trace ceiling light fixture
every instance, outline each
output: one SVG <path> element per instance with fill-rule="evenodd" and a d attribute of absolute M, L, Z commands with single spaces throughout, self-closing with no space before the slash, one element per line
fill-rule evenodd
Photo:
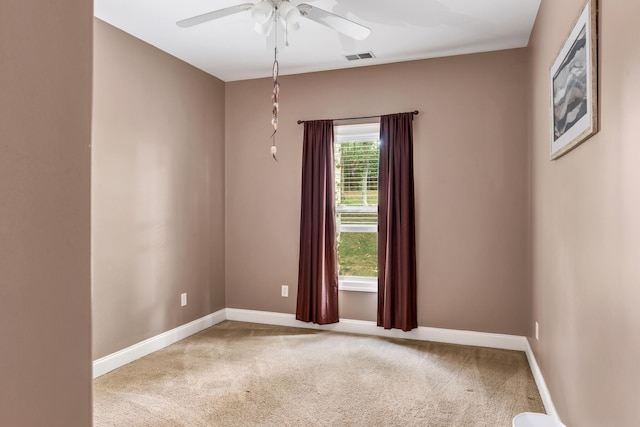
<path fill-rule="evenodd" d="M 269 0 L 262 0 L 251 7 L 251 15 L 256 23 L 254 27 L 255 31 L 263 35 L 268 36 L 279 21 L 284 26 L 286 31 L 296 31 L 300 28 L 299 21 L 301 13 L 298 8 L 286 0 L 275 1 Z"/>
<path fill-rule="evenodd" d="M 272 101 L 272 118 L 271 122 L 273 127 L 271 153 L 273 158 L 277 161 L 277 150 L 275 137 L 278 129 L 279 98 L 279 88 L 278 75 L 279 69 L 277 57 L 278 51 L 278 41 L 277 32 L 280 25 L 284 26 L 285 36 L 284 45 L 288 47 L 288 31 L 297 31 L 300 27 L 299 20 L 301 16 L 339 32 L 356 40 L 365 40 L 371 32 L 370 28 L 343 17 L 305 3 L 294 5 L 288 0 L 261 0 L 256 3 L 244 3 L 216 10 L 177 21 L 177 25 L 184 28 L 191 27 L 238 13 L 249 11 L 255 22 L 254 29 L 263 36 L 269 36 L 273 31 L 275 40 L 274 61 L 272 71 L 273 84 Z"/>

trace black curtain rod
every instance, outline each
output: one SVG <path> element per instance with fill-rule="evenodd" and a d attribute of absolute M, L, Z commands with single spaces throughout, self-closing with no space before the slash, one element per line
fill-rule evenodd
<path fill-rule="evenodd" d="M 380 115 L 375 115 L 371 116 L 353 117 L 348 118 L 344 118 L 330 119 L 335 121 L 346 120 L 356 120 L 361 119 L 378 118 L 382 116 Z M 299 120 L 298 119 L 297 124 L 301 124 L 304 123 L 309 120 Z M 420 114 L 418 110 L 414 110 L 411 114 L 416 115 Z"/>

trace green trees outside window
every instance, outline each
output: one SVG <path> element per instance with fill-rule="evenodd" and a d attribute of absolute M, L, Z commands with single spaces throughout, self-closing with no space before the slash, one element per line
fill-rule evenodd
<path fill-rule="evenodd" d="M 377 221 L 379 145 L 377 141 L 350 141 L 336 144 L 335 155 L 336 181 L 336 208 L 338 231 L 338 260 L 340 276 L 377 277 Z"/>

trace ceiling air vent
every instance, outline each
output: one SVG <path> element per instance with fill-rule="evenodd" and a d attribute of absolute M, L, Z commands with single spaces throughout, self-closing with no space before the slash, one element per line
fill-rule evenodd
<path fill-rule="evenodd" d="M 345 58 L 350 61 L 366 59 L 370 59 L 375 58 L 374 54 L 371 52 L 367 52 L 365 53 L 355 54 L 345 55 Z"/>

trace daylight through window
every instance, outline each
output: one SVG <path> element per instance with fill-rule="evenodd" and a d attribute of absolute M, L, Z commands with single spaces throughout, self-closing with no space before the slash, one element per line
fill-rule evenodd
<path fill-rule="evenodd" d="M 345 125 L 335 126 L 335 181 L 337 237 L 338 245 L 338 271 L 341 290 L 377 291 L 377 273 L 378 185 L 379 142 L 379 123 L 371 124 Z"/>

